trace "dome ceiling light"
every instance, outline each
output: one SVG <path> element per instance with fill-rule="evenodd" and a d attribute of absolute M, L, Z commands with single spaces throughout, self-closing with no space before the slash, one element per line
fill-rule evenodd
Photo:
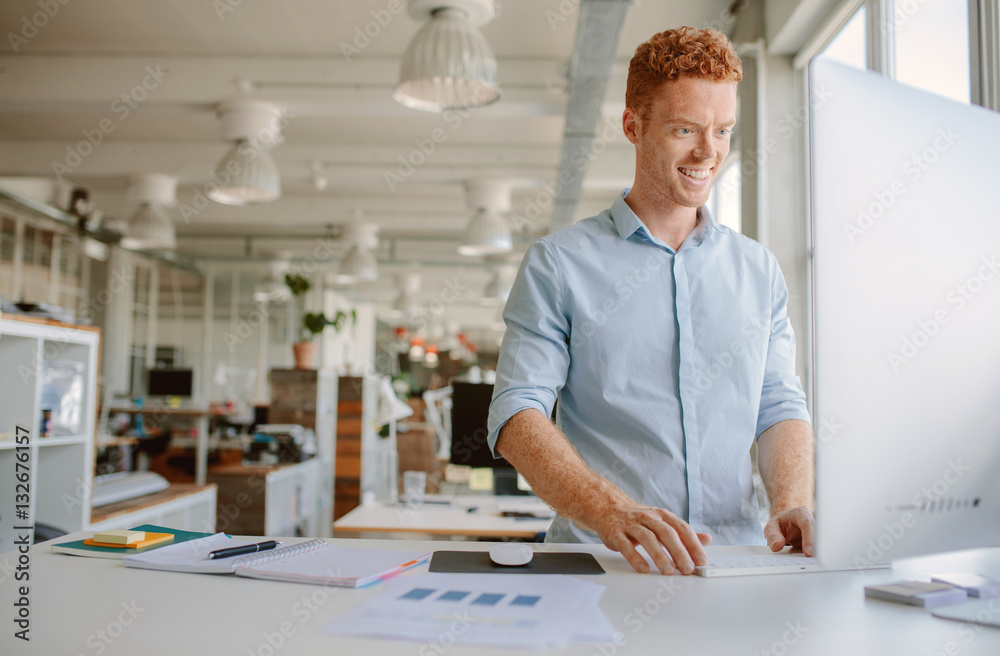
<path fill-rule="evenodd" d="M 507 253 L 513 250 L 513 240 L 510 226 L 502 214 L 511 211 L 511 182 L 503 178 L 477 178 L 467 181 L 465 187 L 468 207 L 476 211 L 467 226 L 458 250 L 462 256 L 477 257 Z"/>
<path fill-rule="evenodd" d="M 283 112 L 279 106 L 265 101 L 250 99 L 239 99 L 225 102 L 218 107 L 217 114 L 222 124 L 223 138 L 234 143 L 211 174 L 212 188 L 207 194 L 212 200 L 222 204 L 241 206 L 275 201 L 281 197 L 280 175 L 276 164 L 269 151 L 282 142 L 281 132 Z"/>
<path fill-rule="evenodd" d="M 467 109 L 488 105 L 498 100 L 501 94 L 497 79 L 497 62 L 489 43 L 477 28 L 491 21 L 496 13 L 494 0 L 410 0 L 409 12 L 415 19 L 428 21 L 409 44 L 403 58 L 400 74 L 400 81 L 393 94 L 394 99 L 405 106 L 423 111 L 440 112 L 451 109 Z"/>
<path fill-rule="evenodd" d="M 129 219 L 120 243 L 123 248 L 134 250 L 176 250 L 176 235 L 174 225 L 166 209 L 176 204 L 176 195 L 177 177 L 159 173 L 144 173 L 129 176 L 126 196 L 134 202 L 138 202 L 139 206 Z"/>

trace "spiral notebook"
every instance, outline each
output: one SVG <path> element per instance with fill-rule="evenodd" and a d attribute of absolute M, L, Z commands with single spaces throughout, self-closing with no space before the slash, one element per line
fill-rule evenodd
<path fill-rule="evenodd" d="M 424 553 L 344 547 L 318 539 L 282 546 L 272 550 L 224 559 L 208 559 L 208 553 L 220 549 L 242 546 L 253 542 L 228 538 L 223 532 L 208 537 L 162 548 L 155 551 L 125 557 L 122 562 L 127 567 L 173 572 L 217 574 L 233 574 L 244 577 L 342 587 L 361 587 L 388 578 L 428 560 L 430 553 Z"/>

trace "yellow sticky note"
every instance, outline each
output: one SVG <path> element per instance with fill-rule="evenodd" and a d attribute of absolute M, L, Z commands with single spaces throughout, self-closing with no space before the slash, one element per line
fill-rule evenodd
<path fill-rule="evenodd" d="M 493 470 L 490 468 L 472 468 L 470 472 L 469 481 L 469 489 L 475 491 L 487 490 L 492 491 L 494 486 L 493 479 Z"/>
<path fill-rule="evenodd" d="M 93 538 L 95 542 L 126 545 L 141 541 L 147 537 L 145 531 L 123 530 L 110 530 L 101 532 L 95 534 Z"/>

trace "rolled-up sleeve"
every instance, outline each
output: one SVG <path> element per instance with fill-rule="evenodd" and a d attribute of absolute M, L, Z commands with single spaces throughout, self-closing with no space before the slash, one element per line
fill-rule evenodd
<path fill-rule="evenodd" d="M 771 262 L 771 299 L 772 307 L 770 333 L 766 356 L 764 376 L 756 430 L 757 436 L 772 426 L 784 420 L 795 419 L 810 422 L 805 396 L 799 378 L 795 372 L 795 335 L 787 315 L 788 292 L 784 277 L 772 255 Z"/>
<path fill-rule="evenodd" d="M 559 391 L 565 383 L 570 360 L 568 346 L 570 323 L 565 305 L 563 279 L 551 245 L 542 239 L 530 247 L 523 260 L 503 313 L 506 328 L 501 347 L 494 390 L 488 418 L 488 445 L 496 458 L 496 443 L 500 430 L 512 416 L 525 409 L 534 408 L 547 417 L 551 415 Z"/>

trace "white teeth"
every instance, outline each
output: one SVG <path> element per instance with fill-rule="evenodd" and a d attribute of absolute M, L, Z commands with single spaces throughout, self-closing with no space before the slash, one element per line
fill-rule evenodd
<path fill-rule="evenodd" d="M 683 168 L 679 168 L 680 171 L 686 175 L 696 180 L 702 180 L 706 179 L 710 177 L 710 170 L 696 170 Z"/>

